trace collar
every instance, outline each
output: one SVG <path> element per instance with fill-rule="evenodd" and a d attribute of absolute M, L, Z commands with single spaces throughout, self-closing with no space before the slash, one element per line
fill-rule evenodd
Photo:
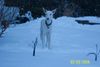
<path fill-rule="evenodd" d="M 45 20 L 45 23 L 48 29 L 50 29 L 48 28 L 52 25 L 52 21 L 51 19 L 51 23 L 46 23 L 49 21 Z"/>

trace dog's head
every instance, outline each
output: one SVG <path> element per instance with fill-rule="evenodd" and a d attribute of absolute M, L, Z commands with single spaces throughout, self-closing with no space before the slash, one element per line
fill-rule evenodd
<path fill-rule="evenodd" d="M 51 10 L 53 11 L 47 10 L 43 8 L 43 11 L 47 20 L 52 19 L 54 14 L 55 14 L 56 10 L 57 9 Z"/>

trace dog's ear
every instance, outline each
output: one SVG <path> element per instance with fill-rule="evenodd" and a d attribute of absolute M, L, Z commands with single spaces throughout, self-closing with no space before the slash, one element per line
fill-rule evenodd
<path fill-rule="evenodd" d="M 54 15 L 57 9 L 55 9 L 53 10 L 52 11 Z"/>
<path fill-rule="evenodd" d="M 44 7 L 43 10 L 44 13 L 47 11 Z"/>

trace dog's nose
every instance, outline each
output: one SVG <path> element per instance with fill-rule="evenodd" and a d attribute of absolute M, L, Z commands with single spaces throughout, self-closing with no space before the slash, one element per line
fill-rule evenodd
<path fill-rule="evenodd" d="M 49 20 L 49 18 L 46 19 Z"/>

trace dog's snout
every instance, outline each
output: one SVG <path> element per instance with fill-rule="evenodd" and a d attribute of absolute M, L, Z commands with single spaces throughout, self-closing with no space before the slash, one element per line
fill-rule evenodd
<path fill-rule="evenodd" d="M 49 20 L 49 18 L 46 19 Z"/>

